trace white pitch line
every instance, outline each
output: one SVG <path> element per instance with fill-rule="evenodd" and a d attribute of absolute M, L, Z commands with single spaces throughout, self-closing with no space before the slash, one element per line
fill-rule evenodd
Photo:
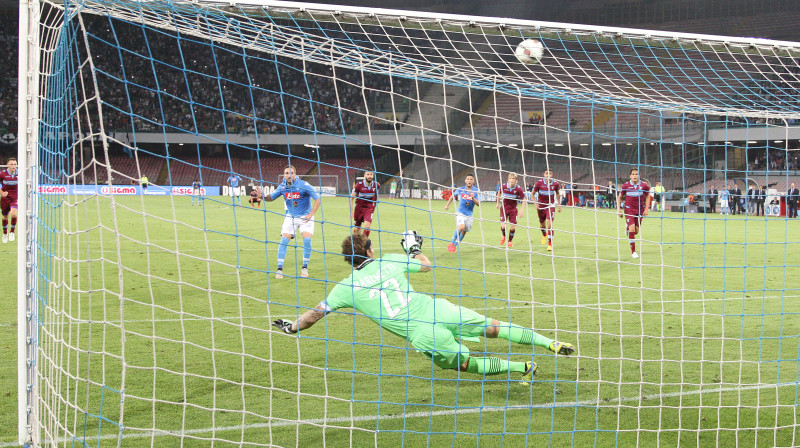
<path fill-rule="evenodd" d="M 673 392 L 632 397 L 625 397 L 607 401 L 598 399 L 585 400 L 573 402 L 565 401 L 548 404 L 519 405 L 504 407 L 484 407 L 398 414 L 378 415 L 365 415 L 350 417 L 321 418 L 298 421 L 279 421 L 272 423 L 260 423 L 199 429 L 181 430 L 158 430 L 118 435 L 111 434 L 107 435 L 88 437 L 81 440 L 88 441 L 119 439 L 152 438 L 170 436 L 176 437 L 214 432 L 233 431 L 243 431 L 252 429 L 273 428 L 300 425 L 333 425 L 341 423 L 347 424 L 343 429 L 351 428 L 354 423 L 382 420 L 394 420 L 471 414 L 489 412 L 527 411 L 531 409 L 548 409 L 556 407 L 581 407 L 596 406 L 605 408 L 624 403 L 647 400 L 657 400 L 697 395 L 767 389 L 769 388 L 798 387 L 800 381 L 774 384 L 760 384 L 745 386 L 738 386 L 720 387 L 679 392 Z M 0 443 L 0 448 L 14 447 L 19 446 L 17 441 Z M 73 438 L 65 438 L 54 442 L 60 444 L 74 440 Z"/>

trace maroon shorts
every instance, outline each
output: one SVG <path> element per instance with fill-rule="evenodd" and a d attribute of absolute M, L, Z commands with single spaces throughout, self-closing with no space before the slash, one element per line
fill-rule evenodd
<path fill-rule="evenodd" d="M 354 212 L 354 225 L 359 226 L 364 222 L 372 222 L 372 215 L 374 211 L 374 208 L 361 208 L 357 207 Z"/>
<path fill-rule="evenodd" d="M 633 225 L 637 227 L 640 227 L 643 220 L 644 216 L 634 215 L 629 214 L 626 212 L 624 216 L 626 221 L 626 225 L 629 226 Z"/>
<path fill-rule="evenodd" d="M 542 222 L 546 220 L 548 220 L 552 223 L 553 222 L 554 214 L 554 208 L 550 207 L 543 207 L 539 206 L 541 207 L 537 209 L 540 222 Z"/>
<path fill-rule="evenodd" d="M 0 210 L 2 210 L 2 215 L 9 215 L 11 208 L 17 208 L 17 198 L 10 198 L 7 196 L 0 199 Z"/>
<path fill-rule="evenodd" d="M 502 210 L 500 216 L 500 222 L 508 222 L 512 224 L 517 224 L 517 218 L 518 212 L 517 208 L 509 210 Z"/>

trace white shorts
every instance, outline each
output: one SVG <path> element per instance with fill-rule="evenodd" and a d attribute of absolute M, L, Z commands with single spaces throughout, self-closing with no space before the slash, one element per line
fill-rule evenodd
<path fill-rule="evenodd" d="M 465 225 L 464 226 L 465 231 L 471 231 L 473 223 L 473 217 L 459 214 L 456 214 L 456 222 L 457 226 Z"/>
<path fill-rule="evenodd" d="M 230 187 L 229 191 L 231 196 L 240 196 L 240 187 Z"/>
<path fill-rule="evenodd" d="M 720 201 L 720 206 L 721 208 L 725 208 L 729 207 L 729 201 L 724 199 Z"/>
<path fill-rule="evenodd" d="M 293 217 L 289 215 L 286 215 L 281 229 L 281 234 L 286 234 L 295 235 L 296 228 L 301 233 L 308 233 L 313 235 L 314 231 L 314 219 L 308 220 L 308 221 L 301 217 Z"/>

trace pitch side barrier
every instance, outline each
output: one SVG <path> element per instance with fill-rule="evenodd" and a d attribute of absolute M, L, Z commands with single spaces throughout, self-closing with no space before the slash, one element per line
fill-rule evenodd
<path fill-rule="evenodd" d="M 38 194 L 86 195 L 142 195 L 143 189 L 137 185 L 40 185 L 38 188 Z M 170 187 L 158 186 L 150 184 L 144 193 L 146 195 L 160 196 L 171 195 L 192 195 L 192 186 L 174 186 Z M 201 195 L 208 196 L 219 196 L 221 193 L 221 188 L 217 186 L 210 186 L 206 187 L 201 187 Z"/>

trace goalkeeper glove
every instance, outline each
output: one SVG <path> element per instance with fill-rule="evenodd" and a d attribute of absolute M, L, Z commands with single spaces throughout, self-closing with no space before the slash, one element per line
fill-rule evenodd
<path fill-rule="evenodd" d="M 405 232 L 401 241 L 401 246 L 408 255 L 413 257 L 421 253 L 421 247 L 423 242 L 423 238 L 414 231 L 410 231 Z"/>
<path fill-rule="evenodd" d="M 292 330 L 292 326 L 293 322 L 288 320 L 279 319 L 272 322 L 272 325 L 276 327 L 282 331 L 287 334 L 295 334 L 298 332 Z"/>

